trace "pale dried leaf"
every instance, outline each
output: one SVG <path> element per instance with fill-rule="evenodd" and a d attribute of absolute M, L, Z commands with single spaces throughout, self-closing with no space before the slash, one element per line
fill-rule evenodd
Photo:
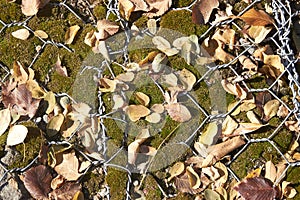
<path fill-rule="evenodd" d="M 184 69 L 181 70 L 179 74 L 179 78 L 182 83 L 183 83 L 185 90 L 189 91 L 192 90 L 193 86 L 196 82 L 196 78 L 194 74 L 188 70 L 184 68 Z"/>
<path fill-rule="evenodd" d="M 217 139 L 219 135 L 217 134 L 219 133 L 218 126 L 216 122 L 211 122 L 213 123 L 209 123 L 207 129 L 203 132 L 199 138 L 199 142 L 205 145 L 211 145 L 215 142 L 216 142 Z"/>
<path fill-rule="evenodd" d="M 176 187 L 177 190 L 183 193 L 197 194 L 198 193 L 204 190 L 201 187 L 197 189 L 196 190 L 192 188 L 189 180 L 189 175 L 188 177 L 187 171 L 182 175 L 174 178 L 174 183 Z"/>
<path fill-rule="evenodd" d="M 162 114 L 164 112 L 164 108 L 163 104 L 154 104 L 151 108 L 151 110 L 157 113 Z"/>
<path fill-rule="evenodd" d="M 290 182 L 284 181 L 282 183 L 282 188 L 283 196 L 284 196 L 290 199 L 294 198 L 296 196 L 297 192 L 295 189 L 290 186 L 287 186 L 291 183 Z"/>
<path fill-rule="evenodd" d="M 225 51 L 224 50 L 221 46 L 219 46 L 215 49 L 214 58 L 221 61 L 225 63 L 227 63 L 233 60 L 234 58 L 235 57 Z"/>
<path fill-rule="evenodd" d="M 171 104 L 165 105 L 165 108 L 170 116 L 174 121 L 181 122 L 185 122 L 191 119 L 192 116 L 191 116 L 190 112 L 187 107 L 181 104 L 177 103 L 173 103 Z"/>
<path fill-rule="evenodd" d="M 130 82 L 134 80 L 135 76 L 136 75 L 132 72 L 125 72 L 127 73 L 122 73 L 116 76 L 116 79 L 124 82 Z"/>
<path fill-rule="evenodd" d="M 63 153 L 58 155 L 62 156 L 59 158 L 61 159 L 60 161 L 54 168 L 55 171 L 69 181 L 76 181 L 82 174 L 81 175 L 78 171 L 79 167 L 79 162 L 75 154 L 75 151 L 73 150 L 69 153 Z"/>
<path fill-rule="evenodd" d="M 150 18 L 151 18 L 163 15 L 164 13 L 168 11 L 172 4 L 172 0 L 158 0 L 154 1 L 150 0 L 145 0 L 145 1 L 149 6 L 150 7 L 146 10 L 150 10 L 148 12 L 144 13 L 144 15 Z"/>
<path fill-rule="evenodd" d="M 235 31 L 232 29 L 226 28 L 222 28 L 224 29 L 218 29 L 212 37 L 212 39 L 216 39 L 214 40 L 218 41 L 219 45 L 225 44 L 229 46 L 230 49 L 232 49 L 234 48 L 235 40 Z"/>
<path fill-rule="evenodd" d="M 0 136 L 3 135 L 9 126 L 11 121 L 11 114 L 9 108 L 7 108 L 0 111 L 0 125 L 1 123 L 0 130 Z"/>
<path fill-rule="evenodd" d="M 234 83 L 231 83 L 226 80 L 222 80 L 221 83 L 225 91 L 238 97 L 241 99 L 245 99 L 247 96 L 247 92 L 243 89 L 242 89 L 238 83 L 232 84 Z"/>
<path fill-rule="evenodd" d="M 258 26 L 263 26 L 270 25 L 274 24 L 274 20 L 265 12 L 262 10 L 257 10 L 253 8 L 249 9 L 251 10 L 246 11 L 243 15 L 238 18 L 242 19 L 246 23 L 249 25 Z"/>
<path fill-rule="evenodd" d="M 113 97 L 114 106 L 113 106 L 112 110 L 116 110 L 120 108 L 123 108 L 125 106 L 125 102 L 122 96 L 117 94 L 114 94 Z"/>
<path fill-rule="evenodd" d="M 216 192 L 210 189 L 207 189 L 204 191 L 204 195 L 205 199 L 221 200 L 221 199 L 220 195 Z"/>
<path fill-rule="evenodd" d="M 157 26 L 156 21 L 155 19 L 149 19 L 147 22 L 147 26 L 149 31 L 151 34 L 155 34 L 157 30 Z"/>
<path fill-rule="evenodd" d="M 186 170 L 189 180 L 190 186 L 194 189 L 198 189 L 200 187 L 201 183 L 200 179 L 198 175 L 194 170 L 192 167 L 188 166 L 187 166 Z"/>
<path fill-rule="evenodd" d="M 257 123 L 239 123 L 239 127 L 235 130 L 233 134 L 240 135 L 250 133 L 255 131 L 259 129 L 264 126 L 267 126 L 268 124 L 265 125 Z"/>
<path fill-rule="evenodd" d="M 28 89 L 31 93 L 33 98 L 37 99 L 41 99 L 45 97 L 46 93 L 39 85 L 37 82 L 38 81 L 32 80 L 28 80 L 26 83 L 27 90 Z"/>
<path fill-rule="evenodd" d="M 286 117 L 289 113 L 289 111 L 284 105 L 280 105 L 277 113 L 277 116 L 282 118 Z"/>
<path fill-rule="evenodd" d="M 272 29 L 271 27 L 259 26 L 251 26 L 248 31 L 249 36 L 254 39 L 254 42 L 258 44 L 262 42 L 271 31 Z"/>
<path fill-rule="evenodd" d="M 222 134 L 226 136 L 227 135 L 231 135 L 238 126 L 239 125 L 229 114 L 225 119 L 222 124 Z"/>
<path fill-rule="evenodd" d="M 47 125 L 47 134 L 49 137 L 53 137 L 54 136 L 59 132 L 64 121 L 64 115 L 60 113 L 60 114 L 57 115 L 52 118 Z"/>
<path fill-rule="evenodd" d="M 210 17 L 213 10 L 214 9 L 219 7 L 219 1 L 217 0 L 208 1 L 204 0 L 198 0 L 194 5 L 192 9 L 192 19 L 194 23 L 199 24 L 206 24 L 209 20 Z"/>
<path fill-rule="evenodd" d="M 161 121 L 161 117 L 159 113 L 154 113 L 156 112 L 149 114 L 151 115 L 146 116 L 145 120 L 151 123 L 157 123 Z"/>
<path fill-rule="evenodd" d="M 121 15 L 127 20 L 129 20 L 130 17 L 132 12 L 134 11 L 135 7 L 135 5 L 129 0 L 119 0 L 118 3 L 119 10 Z"/>
<path fill-rule="evenodd" d="M 37 14 L 39 8 L 43 8 L 50 0 L 22 0 L 22 4 L 21 9 L 23 14 L 27 16 L 31 16 Z"/>
<path fill-rule="evenodd" d="M 177 76 L 173 73 L 169 73 L 171 74 L 162 75 L 162 82 L 170 86 L 175 87 L 178 85 L 178 80 Z"/>
<path fill-rule="evenodd" d="M 239 114 L 241 111 L 241 107 L 240 106 L 236 106 L 240 103 L 237 101 L 235 101 L 231 103 L 228 105 L 227 111 L 232 113 L 229 115 L 234 116 L 235 116 Z M 234 108 L 236 109 L 232 111 L 233 108 Z"/>
<path fill-rule="evenodd" d="M 257 116 L 253 111 L 248 111 L 246 114 L 247 117 L 251 123 L 261 124 L 261 122 Z"/>
<path fill-rule="evenodd" d="M 116 86 L 118 82 L 117 80 L 113 80 L 106 78 L 101 78 L 99 81 L 99 90 L 102 92 L 114 92 L 116 88 Z"/>
<path fill-rule="evenodd" d="M 80 26 L 76 25 L 74 25 L 70 27 L 69 28 L 66 33 L 65 36 L 65 44 L 71 44 L 73 41 L 77 33 L 80 29 Z"/>
<path fill-rule="evenodd" d="M 271 182 L 275 182 L 277 174 L 276 172 L 276 168 L 274 164 L 273 165 L 272 161 L 267 161 L 265 164 L 265 178 L 269 179 Z"/>
<path fill-rule="evenodd" d="M 97 23 L 97 28 L 100 33 L 102 29 L 103 30 L 109 34 L 107 35 L 112 35 L 118 32 L 119 28 L 119 26 L 113 22 L 112 22 L 108 20 L 104 19 L 102 20 L 98 20 Z M 103 38 L 98 38 L 101 39 L 106 39 L 105 37 Z"/>
<path fill-rule="evenodd" d="M 11 33 L 13 37 L 18 38 L 16 39 L 27 40 L 29 38 L 30 34 L 30 33 L 27 29 L 23 28 L 18 30 L 17 30 Z"/>
<path fill-rule="evenodd" d="M 243 65 L 243 69 L 247 69 L 247 70 L 256 72 L 258 68 L 258 66 L 257 65 L 253 63 L 251 59 L 243 55 L 239 57 L 239 62 Z"/>
<path fill-rule="evenodd" d="M 136 91 L 135 96 L 140 104 L 144 106 L 148 106 L 150 102 L 150 100 L 149 96 L 141 92 L 137 92 Z"/>
<path fill-rule="evenodd" d="M 264 64 L 270 65 L 274 67 L 280 71 L 282 73 L 284 70 L 284 66 L 281 61 L 281 59 L 279 55 L 268 55 L 264 53 L 262 53 L 263 55 L 263 60 Z"/>
<path fill-rule="evenodd" d="M 150 134 L 148 129 L 142 129 L 138 136 L 136 137 L 135 141 L 129 144 L 128 147 L 128 163 L 134 165 L 139 151 L 140 146 L 146 139 L 150 137 Z"/>
<path fill-rule="evenodd" d="M 28 131 L 27 127 L 26 127 L 23 125 L 13 125 L 9 130 L 9 132 L 7 138 L 7 145 L 9 146 L 13 146 L 18 144 L 23 143 L 27 135 Z"/>
<path fill-rule="evenodd" d="M 65 180 L 63 176 L 61 175 L 57 175 L 56 177 L 52 179 L 51 184 L 51 188 L 54 190 L 62 186 Z"/>
<path fill-rule="evenodd" d="M 36 30 L 35 32 L 34 30 L 34 35 L 37 37 L 39 37 L 43 39 L 47 39 L 48 37 L 48 35 L 45 31 L 41 30 Z"/>
<path fill-rule="evenodd" d="M 142 105 L 130 105 L 126 108 L 126 112 L 130 120 L 134 122 L 139 120 L 141 117 L 145 117 L 150 114 L 150 110 L 144 106 Z"/>
<path fill-rule="evenodd" d="M 163 69 L 165 62 L 165 60 L 166 56 L 161 53 L 159 53 L 154 57 L 151 67 L 153 71 L 153 72 L 157 73 L 161 71 Z"/>
<path fill-rule="evenodd" d="M 47 103 L 48 107 L 47 106 L 46 114 L 48 114 L 52 112 L 53 111 L 56 104 L 55 94 L 51 91 L 47 92 L 44 98 L 44 99 Z"/>
<path fill-rule="evenodd" d="M 57 60 L 54 66 L 55 71 L 62 76 L 68 77 L 68 75 L 67 70 L 65 66 L 62 66 L 60 57 L 58 54 Z"/>
<path fill-rule="evenodd" d="M 75 195 L 79 192 L 79 194 L 81 189 L 81 185 L 80 183 L 72 182 L 65 182 L 61 187 L 55 190 L 54 190 L 50 193 L 49 194 L 49 199 L 62 200 L 77 200 L 73 197 L 79 198 L 81 195 L 79 197 Z M 82 200 L 81 198 L 80 200 Z"/>
<path fill-rule="evenodd" d="M 272 117 L 276 115 L 279 109 L 280 103 L 277 99 L 273 99 L 273 100 L 268 101 L 264 106 L 263 108 L 265 116 L 266 119 L 268 120 L 272 118 Z"/>
<path fill-rule="evenodd" d="M 92 30 L 86 34 L 84 41 L 84 43 L 91 47 L 95 47 L 97 38 L 96 37 L 94 33 L 96 32 L 93 30 Z"/>
<path fill-rule="evenodd" d="M 218 162 L 213 166 L 216 168 L 217 168 L 220 175 L 220 178 L 217 179 L 215 184 L 217 188 L 218 187 L 223 187 L 224 185 L 228 180 L 228 172 L 227 168 L 223 163 L 219 162 Z"/>

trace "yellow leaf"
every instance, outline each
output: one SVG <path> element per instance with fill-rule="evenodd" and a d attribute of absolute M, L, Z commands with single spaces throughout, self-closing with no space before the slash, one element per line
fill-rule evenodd
<path fill-rule="evenodd" d="M 65 35 L 65 44 L 71 44 L 73 41 L 76 35 L 80 28 L 78 25 L 73 25 L 75 26 L 71 26 L 67 31 Z"/>

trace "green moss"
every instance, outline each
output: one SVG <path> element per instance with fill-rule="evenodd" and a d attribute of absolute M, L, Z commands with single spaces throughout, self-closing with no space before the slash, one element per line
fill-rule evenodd
<path fill-rule="evenodd" d="M 85 199 L 90 199 L 88 198 L 94 196 L 100 191 L 101 187 L 101 183 L 102 185 L 104 181 L 104 175 L 102 174 L 90 172 L 91 173 L 86 174 L 83 179 L 82 181 L 83 183 L 83 190 L 85 197 Z"/>
<path fill-rule="evenodd" d="M 258 75 L 256 75 L 250 79 L 246 81 L 245 81 L 250 88 L 255 89 L 268 88 L 269 86 L 266 82 L 266 78 L 264 76 Z"/>
<path fill-rule="evenodd" d="M 5 148 L 6 142 L 7 141 L 8 131 L 7 131 L 2 135 L 0 137 L 0 157 L 3 157 L 5 154 L 5 150 L 4 152 Z"/>
<path fill-rule="evenodd" d="M 270 160 L 275 164 L 277 164 L 282 158 L 281 156 L 271 144 L 267 142 L 263 142 L 261 143 L 254 143 L 250 144 L 246 150 L 241 154 L 239 156 L 231 165 L 231 168 L 239 178 L 244 178 L 248 173 L 257 168 L 261 166 L 266 162 Z M 285 140 L 285 142 L 280 144 L 285 146 L 287 143 Z M 282 134 L 279 138 L 284 137 Z M 277 139 L 273 139 L 277 141 L 279 140 Z M 287 150 L 286 148 L 285 151 Z"/>
<path fill-rule="evenodd" d="M 93 10 L 93 12 L 95 16 L 98 20 L 103 19 L 107 18 L 106 17 L 107 8 L 103 5 L 97 5 Z"/>
<path fill-rule="evenodd" d="M 12 28 L 8 28 L 2 33 L 3 35 L 0 40 L 0 61 L 7 66 L 11 68 L 13 64 L 14 61 L 18 61 L 27 66 L 30 65 L 30 64 L 34 57 L 36 53 L 35 48 L 37 45 L 41 45 L 43 43 L 37 38 L 32 36 L 26 40 L 22 40 L 15 38 L 11 35 L 12 32 L 22 28 L 23 27 L 10 27 Z"/>
<path fill-rule="evenodd" d="M 179 8 L 183 7 L 187 7 L 188 6 L 194 2 L 193 0 L 174 0 L 173 3 L 174 7 Z"/>
<path fill-rule="evenodd" d="M 295 200 L 299 200 L 300 198 L 300 168 L 298 167 L 291 167 L 293 168 L 289 168 L 287 172 L 286 181 L 291 182 L 292 185 L 291 186 L 297 190 L 297 194 L 296 195 L 293 199 Z"/>
<path fill-rule="evenodd" d="M 239 2 L 234 3 L 233 9 L 233 13 L 236 15 L 243 11 L 244 9 L 245 11 L 245 8 L 249 5 L 243 1 L 241 1 Z"/>
<path fill-rule="evenodd" d="M 144 186 L 143 184 L 143 189 L 142 189 L 146 197 L 146 199 L 156 200 L 157 199 L 162 199 L 162 195 L 160 190 L 158 186 L 156 181 L 152 175 L 147 175 L 145 179 Z"/>
<path fill-rule="evenodd" d="M 175 197 L 169 199 L 171 200 L 192 200 L 195 198 L 193 196 L 187 193 L 177 193 L 179 194 Z"/>
<path fill-rule="evenodd" d="M 29 164 L 39 153 L 40 148 L 41 144 L 46 140 L 43 137 L 42 132 L 33 122 L 29 121 L 28 122 L 20 123 L 25 126 L 26 126 L 28 130 L 28 134 L 23 145 L 23 143 L 15 146 L 16 150 L 20 153 L 16 156 L 15 155 L 14 162 L 10 165 L 7 167 L 10 169 L 19 168 L 23 168 Z M 24 143 L 25 144 L 25 154 L 24 151 Z"/>
<path fill-rule="evenodd" d="M 0 19 L 6 23 L 11 23 L 15 21 L 19 22 L 20 21 L 24 20 L 26 17 L 26 16 L 22 14 L 21 10 L 21 6 L 19 4 L 15 3 L 9 3 L 9 1 L 5 0 L 0 0 L 1 11 L 0 14 Z"/>
<path fill-rule="evenodd" d="M 107 176 L 105 178 L 106 183 L 107 183 L 110 188 L 111 199 L 114 200 L 120 200 L 125 199 L 126 195 L 126 191 L 127 175 L 128 174 L 123 171 L 119 171 L 121 170 L 113 168 L 108 168 L 107 172 Z"/>
<path fill-rule="evenodd" d="M 147 28 L 147 24 L 148 18 L 147 16 L 141 16 L 141 17 L 137 19 L 134 23 L 138 28 Z"/>
<path fill-rule="evenodd" d="M 47 86 L 48 86 L 48 89 L 55 93 L 66 93 L 70 91 L 73 81 L 73 79 L 69 77 L 66 77 L 61 75 L 56 72 L 54 72 L 50 77 L 50 81 Z"/>
<path fill-rule="evenodd" d="M 165 28 L 178 31 L 185 35 L 190 35 L 194 34 L 199 36 L 206 32 L 209 27 L 206 25 L 197 25 L 192 22 L 191 12 L 190 12 L 186 10 L 182 10 L 178 11 L 170 11 L 163 16 L 162 16 L 160 24 L 161 28 Z"/>

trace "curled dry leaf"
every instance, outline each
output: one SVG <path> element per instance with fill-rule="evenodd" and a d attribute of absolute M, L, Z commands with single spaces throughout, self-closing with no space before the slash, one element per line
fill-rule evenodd
<path fill-rule="evenodd" d="M 225 119 L 222 124 L 222 134 L 226 136 L 227 135 L 231 135 L 238 126 L 239 125 L 229 114 Z"/>
<path fill-rule="evenodd" d="M 171 103 L 173 104 L 169 104 L 165 105 L 165 108 L 170 116 L 174 121 L 181 122 L 185 122 L 191 119 L 192 116 L 191 116 L 190 112 L 187 107 L 179 103 Z"/>
<path fill-rule="evenodd" d="M 135 5 L 129 0 L 119 0 L 118 3 L 119 10 L 121 15 L 127 20 L 129 20 L 130 17 L 132 12 L 134 11 L 135 7 Z"/>
<path fill-rule="evenodd" d="M 130 143 L 128 146 L 128 163 L 134 165 L 135 165 L 135 163 L 139 149 L 140 145 L 148 138 L 150 137 L 150 134 L 148 129 L 142 129 L 140 133 L 137 136 L 134 142 Z"/>
<path fill-rule="evenodd" d="M 39 37 L 43 39 L 47 39 L 48 37 L 48 35 L 45 31 L 41 30 L 36 30 L 35 32 L 34 30 L 34 35 L 37 37 Z"/>
<path fill-rule="evenodd" d="M 31 195 L 33 198 L 38 199 L 47 200 L 48 198 L 48 194 L 51 190 L 50 186 L 52 178 L 50 171 L 48 170 L 46 166 L 42 165 L 38 165 L 38 166 L 28 169 L 25 173 L 24 179 L 24 183 L 25 187 Z"/>
<path fill-rule="evenodd" d="M 57 175 L 56 177 L 52 179 L 51 184 L 51 188 L 54 190 L 62 186 L 65 180 L 63 176 L 61 175 Z"/>
<path fill-rule="evenodd" d="M 80 29 L 80 26 L 76 25 L 70 27 L 69 28 L 66 33 L 65 36 L 65 44 L 71 44 L 73 41 L 77 33 Z"/>
<path fill-rule="evenodd" d="M 155 46 L 156 44 L 156 48 L 163 52 L 168 56 L 171 56 L 177 54 L 179 51 L 177 49 L 173 48 L 171 48 L 171 44 L 164 38 L 160 36 L 156 36 L 152 38 L 152 41 Z"/>
<path fill-rule="evenodd" d="M 256 114 L 252 111 L 248 111 L 246 114 L 247 118 L 249 119 L 251 123 L 261 124 L 261 122 L 258 118 Z"/>
<path fill-rule="evenodd" d="M 102 92 L 114 92 L 116 88 L 116 87 L 118 81 L 117 80 L 113 80 L 106 78 L 101 78 L 99 81 L 99 90 Z"/>
<path fill-rule="evenodd" d="M 295 189 L 290 186 L 287 186 L 291 183 L 290 182 L 284 181 L 282 183 L 282 196 L 287 197 L 289 199 L 291 199 L 295 197 L 297 193 L 296 189 Z"/>
<path fill-rule="evenodd" d="M 267 161 L 265 164 L 265 178 L 269 179 L 270 181 L 274 183 L 276 179 L 277 176 L 276 169 L 275 165 L 271 162 L 273 161 Z"/>
<path fill-rule="evenodd" d="M 75 200 L 79 200 L 77 199 L 76 199 L 78 195 L 78 191 L 80 195 L 81 190 L 81 186 L 80 183 L 70 182 L 65 182 L 61 187 L 57 189 L 52 191 L 49 195 L 49 199 L 66 200 L 70 199 Z M 81 200 L 83 199 L 78 199 Z"/>
<path fill-rule="evenodd" d="M 27 40 L 29 38 L 30 34 L 30 33 L 27 29 L 23 28 L 18 30 L 17 30 L 11 33 L 13 37 L 18 38 L 16 39 Z"/>
<path fill-rule="evenodd" d="M 31 93 L 33 98 L 37 99 L 41 99 L 45 97 L 46 93 L 39 85 L 35 80 L 28 80 L 26 83 L 27 90 L 28 89 Z"/>
<path fill-rule="evenodd" d="M 96 32 L 93 30 L 92 30 L 88 32 L 85 37 L 84 42 L 86 44 L 91 47 L 94 47 L 96 45 L 96 41 L 97 39 L 94 33 Z"/>
<path fill-rule="evenodd" d="M 239 102 L 237 101 L 235 101 L 233 102 L 228 105 L 227 111 L 232 113 L 230 114 L 231 116 L 235 116 L 239 114 L 241 111 L 241 106 L 238 106 Z M 232 110 L 234 107 L 235 109 L 232 111 Z"/>
<path fill-rule="evenodd" d="M 259 199 L 270 200 L 276 199 L 277 196 L 278 198 L 279 193 L 278 188 L 273 186 L 272 182 L 267 179 L 260 177 L 256 177 L 252 178 L 247 178 L 245 179 L 236 186 L 233 188 L 238 191 L 245 200 Z"/>
<path fill-rule="evenodd" d="M 169 171 L 170 177 L 168 178 L 168 182 L 169 181 L 175 177 L 178 176 L 184 172 L 185 167 L 183 162 L 178 162 L 176 163 L 171 167 Z"/>
<path fill-rule="evenodd" d="M 149 96 L 141 92 L 137 92 L 136 91 L 135 96 L 140 104 L 144 106 L 148 106 L 150 102 L 150 100 Z"/>
<path fill-rule="evenodd" d="M 145 120 L 151 123 L 157 123 L 161 121 L 161 117 L 159 113 L 154 113 L 156 112 L 149 114 L 151 115 L 146 116 Z"/>
<path fill-rule="evenodd" d="M 189 180 L 190 186 L 194 189 L 198 189 L 200 187 L 201 183 L 200 179 L 198 175 L 194 170 L 192 167 L 188 166 L 187 166 L 186 170 Z"/>
<path fill-rule="evenodd" d="M 188 70 L 184 68 L 184 69 L 180 71 L 179 76 L 180 81 L 183 83 L 185 90 L 189 91 L 192 90 L 193 86 L 196 82 L 196 78 L 194 74 Z"/>
<path fill-rule="evenodd" d="M 6 129 L 9 127 L 11 120 L 11 114 L 9 108 L 7 108 L 0 111 L 0 125 L 1 123 L 0 130 L 0 136 L 4 134 L 2 133 L 5 133 Z"/>
<path fill-rule="evenodd" d="M 244 55 L 243 55 L 239 57 L 239 62 L 244 66 L 241 68 L 246 69 L 247 69 L 247 70 L 256 72 L 258 68 L 258 66 L 252 62 L 252 60 Z"/>
<path fill-rule="evenodd" d="M 264 126 L 266 126 L 269 124 L 264 125 L 259 123 L 239 123 L 239 127 L 235 130 L 233 134 L 236 135 L 240 135 L 250 133 L 255 131 L 259 129 Z"/>
<path fill-rule="evenodd" d="M 64 153 L 57 154 L 57 158 L 58 162 L 54 168 L 55 171 L 69 181 L 75 181 L 82 175 L 78 172 L 79 166 L 79 162 L 75 154 L 75 152 L 73 149 L 72 151 L 68 153 L 64 152 Z"/>
<path fill-rule="evenodd" d="M 264 106 L 263 108 L 265 116 L 264 118 L 267 120 L 271 119 L 272 117 L 276 115 L 279 109 L 280 103 L 277 99 L 273 99 L 273 100 L 268 101 Z"/>
<path fill-rule="evenodd" d="M 238 97 L 241 99 L 245 99 L 247 97 L 247 93 L 243 88 L 242 89 L 238 83 L 232 84 L 234 83 L 231 83 L 227 80 L 222 80 L 221 83 L 225 91 Z"/>
<path fill-rule="evenodd" d="M 104 19 L 102 20 L 98 20 L 97 23 L 97 28 L 99 32 L 104 31 L 109 35 L 106 36 L 113 35 L 118 32 L 119 28 L 119 26 L 113 22 L 112 22 L 108 20 Z M 106 37 L 102 37 L 104 38 L 97 38 L 101 40 L 103 39 L 106 39 Z"/>
<path fill-rule="evenodd" d="M 217 0 L 208 1 L 204 0 L 198 0 L 194 5 L 192 9 L 192 21 L 196 24 L 206 24 L 209 20 L 210 17 L 213 10 L 214 9 L 219 7 L 219 1 Z"/>
<path fill-rule="evenodd" d="M 23 125 L 13 125 L 9 130 L 9 132 L 7 138 L 7 145 L 9 146 L 13 146 L 18 144 L 23 143 L 27 135 L 28 131 L 27 127 L 26 127 Z"/>
<path fill-rule="evenodd" d="M 58 54 L 57 60 L 54 66 L 55 71 L 62 76 L 68 77 L 68 75 L 67 70 L 65 66 L 62 66 L 60 57 Z"/>
<path fill-rule="evenodd" d="M 64 115 L 60 113 L 60 114 L 57 115 L 52 118 L 47 125 L 47 134 L 49 137 L 53 137 L 54 136 L 59 132 L 64 121 Z"/>
<path fill-rule="evenodd" d="M 22 4 L 21 9 L 23 14 L 27 16 L 31 16 L 37 14 L 39 8 L 43 8 L 50 0 L 22 0 Z"/>
<path fill-rule="evenodd" d="M 222 45 L 223 44 L 224 44 L 228 45 L 231 50 L 234 48 L 235 40 L 235 31 L 233 29 L 225 28 L 221 28 L 223 29 L 218 29 L 212 37 L 212 39 L 214 39 L 218 42 L 221 47 Z"/>
<path fill-rule="evenodd" d="M 126 109 L 126 113 L 127 113 L 130 120 L 134 122 L 138 120 L 143 117 L 145 117 L 150 114 L 150 110 L 144 106 L 142 105 L 129 105 Z"/>
<path fill-rule="evenodd" d="M 286 117 L 289 113 L 289 111 L 284 105 L 280 105 L 278 109 L 277 116 L 282 118 Z"/>
<path fill-rule="evenodd" d="M 157 73 L 161 71 L 163 69 L 166 59 L 165 61 L 166 56 L 161 53 L 160 53 L 156 54 L 156 55 L 153 60 L 151 67 L 153 71 L 153 72 Z"/>
<path fill-rule="evenodd" d="M 249 25 L 258 26 L 263 26 L 270 25 L 274 24 L 274 20 L 265 12 L 262 10 L 257 10 L 253 8 L 252 8 L 246 12 L 242 15 L 243 16 L 238 17 L 244 21 Z"/>

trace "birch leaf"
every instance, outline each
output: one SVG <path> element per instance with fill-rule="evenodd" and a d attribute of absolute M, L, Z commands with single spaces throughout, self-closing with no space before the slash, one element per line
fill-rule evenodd
<path fill-rule="evenodd" d="M 80 26 L 76 25 L 72 26 L 67 30 L 67 31 L 65 35 L 65 44 L 71 44 L 73 41 L 77 33 L 80 29 Z"/>
<path fill-rule="evenodd" d="M 11 116 L 9 108 L 7 108 L 0 111 L 0 125 L 1 123 L 0 130 L 0 136 L 3 135 L 3 132 L 4 134 L 7 128 L 8 128 L 11 121 Z"/>
<path fill-rule="evenodd" d="M 16 39 L 27 40 L 29 38 L 30 34 L 30 33 L 27 29 L 23 28 L 18 30 L 17 30 L 11 33 L 13 37 L 18 38 Z"/>
<path fill-rule="evenodd" d="M 213 144 L 216 140 L 216 136 L 218 135 L 218 126 L 216 122 L 211 122 L 213 123 L 209 123 L 207 128 L 205 132 L 202 133 L 199 139 L 199 142 L 203 144 L 208 145 L 208 146 Z"/>
<path fill-rule="evenodd" d="M 242 15 L 243 16 L 238 17 L 244 21 L 249 25 L 258 26 L 263 26 L 270 25 L 274 24 L 274 20 L 265 12 L 262 10 L 257 10 L 253 8 L 252 8 L 246 12 Z"/>
<path fill-rule="evenodd" d="M 9 132 L 7 138 L 7 145 L 9 146 L 13 146 L 18 144 L 23 143 L 27 135 L 28 131 L 27 127 L 26 127 L 23 125 L 13 125 L 9 130 Z"/>

